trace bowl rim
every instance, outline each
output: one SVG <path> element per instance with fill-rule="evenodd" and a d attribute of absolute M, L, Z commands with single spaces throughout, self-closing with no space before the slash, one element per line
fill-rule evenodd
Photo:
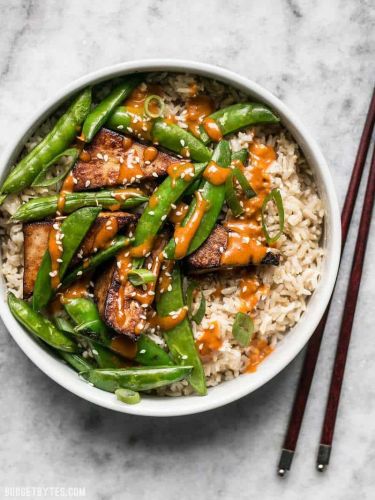
<path fill-rule="evenodd" d="M 111 65 L 89 73 L 75 80 L 60 90 L 42 105 L 4 152 L 0 160 L 0 173 L 2 178 L 21 150 L 26 140 L 40 124 L 74 93 L 86 86 L 134 72 L 147 72 L 151 71 L 193 73 L 218 80 L 256 97 L 270 106 L 281 116 L 283 124 L 290 130 L 309 162 L 314 164 L 314 178 L 319 177 L 319 181 L 325 193 L 325 208 L 326 212 L 325 239 L 327 246 L 323 276 L 312 296 L 302 317 L 281 342 L 276 350 L 260 366 L 255 374 L 241 376 L 209 389 L 208 395 L 204 397 L 195 396 L 171 398 L 147 396 L 143 398 L 140 404 L 132 406 L 118 402 L 113 395 L 92 387 L 83 381 L 69 368 L 43 349 L 23 328 L 12 315 L 5 300 L 0 300 L 0 315 L 6 327 L 15 341 L 32 362 L 57 383 L 74 394 L 100 406 L 124 413 L 146 416 L 178 416 L 199 413 L 226 405 L 254 391 L 272 379 L 292 361 L 306 344 L 317 326 L 327 306 L 333 290 L 339 266 L 341 243 L 341 223 L 339 207 L 330 172 L 318 145 L 296 115 L 280 100 L 260 85 L 227 69 L 209 64 L 181 59 L 158 58 L 137 60 Z M 3 276 L 1 276 L 0 291 L 5 298 L 6 289 Z M 274 356 L 282 344 L 284 349 L 280 356 Z"/>

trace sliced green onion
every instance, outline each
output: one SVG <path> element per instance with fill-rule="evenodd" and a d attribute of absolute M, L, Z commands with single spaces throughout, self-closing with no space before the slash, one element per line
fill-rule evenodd
<path fill-rule="evenodd" d="M 74 333 L 74 326 L 66 319 L 62 317 L 56 317 L 55 316 L 54 321 L 58 329 L 69 333 Z"/>
<path fill-rule="evenodd" d="M 151 118 L 157 118 L 162 116 L 164 111 L 165 104 L 161 97 L 157 95 L 150 95 L 145 99 L 144 108 L 145 113 Z M 150 109 L 150 104 L 152 101 L 156 101 L 158 105 L 158 111 L 157 113 L 153 113 Z"/>
<path fill-rule="evenodd" d="M 33 187 L 47 187 L 56 184 L 60 181 L 64 179 L 71 169 L 75 163 L 78 157 L 80 152 L 78 148 L 69 148 L 51 160 L 45 167 L 37 176 L 34 180 L 32 184 Z M 51 166 L 52 166 L 60 159 L 65 156 L 70 157 L 70 159 L 64 168 L 63 172 L 57 176 L 47 178 L 47 173 Z"/>
<path fill-rule="evenodd" d="M 186 300 L 188 308 L 189 314 L 189 318 L 193 321 L 198 325 L 202 322 L 204 316 L 206 311 L 206 301 L 204 297 L 202 290 L 201 292 L 201 301 L 199 305 L 198 309 L 195 314 L 192 314 L 193 294 L 194 290 L 198 288 L 197 282 L 193 281 L 189 285 L 187 289 L 186 296 Z"/>
<path fill-rule="evenodd" d="M 140 395 L 138 392 L 128 389 L 124 388 L 120 388 L 115 391 L 115 394 L 118 400 L 127 404 L 136 404 L 140 402 Z"/>
<path fill-rule="evenodd" d="M 234 217 L 238 217 L 244 213 L 244 209 L 241 205 L 236 193 L 233 183 L 234 176 L 232 171 L 228 176 L 225 183 L 225 195 L 227 204 L 231 210 Z"/>
<path fill-rule="evenodd" d="M 273 189 L 265 198 L 263 202 L 262 209 L 262 228 L 266 239 L 269 244 L 276 242 L 282 234 L 284 229 L 284 216 L 285 218 L 283 203 L 282 198 L 280 193 L 278 189 Z M 266 208 L 269 201 L 273 201 L 276 205 L 278 213 L 279 221 L 279 230 L 276 235 L 270 236 L 266 223 Z"/>
<path fill-rule="evenodd" d="M 236 178 L 245 194 L 245 196 L 249 199 L 250 199 L 256 196 L 256 193 L 251 186 L 242 171 L 237 167 L 236 166 L 233 170 L 233 174 Z"/>
<path fill-rule="evenodd" d="M 253 336 L 254 332 L 254 326 L 252 318 L 248 315 L 241 312 L 238 312 L 236 315 L 232 330 L 233 337 L 235 338 L 242 347 L 248 346 Z"/>
<path fill-rule="evenodd" d="M 156 277 L 151 271 L 144 269 L 132 269 L 128 274 L 128 278 L 131 283 L 135 286 L 139 286 L 148 283 L 154 282 L 156 281 Z"/>

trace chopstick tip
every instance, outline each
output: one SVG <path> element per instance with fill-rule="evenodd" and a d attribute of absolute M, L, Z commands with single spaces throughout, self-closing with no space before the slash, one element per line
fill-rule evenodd
<path fill-rule="evenodd" d="M 320 472 L 324 472 L 327 468 L 329 463 L 331 451 L 331 446 L 329 445 L 324 444 L 320 444 L 318 452 L 317 465 L 317 470 Z"/>
<path fill-rule="evenodd" d="M 285 477 L 286 474 L 290 469 L 294 454 L 294 451 L 283 448 L 281 454 L 278 466 L 278 470 L 277 472 L 280 477 Z"/>

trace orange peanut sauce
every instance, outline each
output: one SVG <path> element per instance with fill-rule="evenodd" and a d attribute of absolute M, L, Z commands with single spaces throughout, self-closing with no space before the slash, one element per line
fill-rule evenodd
<path fill-rule="evenodd" d="M 145 115 L 144 105 L 148 96 L 153 95 L 163 96 L 163 91 L 161 87 L 157 85 L 141 83 L 138 87 L 136 87 L 124 103 L 127 111 L 131 117 L 131 122 L 130 127 L 132 132 L 136 134 L 140 138 L 147 140 L 151 140 L 152 120 Z M 159 110 L 158 105 L 155 101 L 151 100 L 148 105 L 148 107 L 151 113 L 157 114 Z"/>
<path fill-rule="evenodd" d="M 161 268 L 158 279 L 156 292 L 158 296 L 159 295 L 165 293 L 169 288 L 172 282 L 172 272 L 175 264 L 175 260 L 165 260 L 162 265 Z"/>
<path fill-rule="evenodd" d="M 231 172 L 231 168 L 225 168 L 220 166 L 215 162 L 211 160 L 208 164 L 203 173 L 203 177 L 213 185 L 221 185 L 225 183 L 227 179 Z"/>
<path fill-rule="evenodd" d="M 192 163 L 185 161 L 179 162 L 174 162 L 170 164 L 167 169 L 167 172 L 171 179 L 171 187 L 174 188 L 178 179 L 181 178 L 187 182 L 191 181 L 194 177 L 195 171 L 194 166 Z"/>
<path fill-rule="evenodd" d="M 95 235 L 92 247 L 98 250 L 106 248 L 110 243 L 118 231 L 119 226 L 118 225 L 118 220 L 116 216 L 111 216 L 106 219 L 105 223 L 99 230 Z"/>
<path fill-rule="evenodd" d="M 134 182 L 137 176 L 143 176 L 143 171 L 141 167 L 141 160 L 139 156 L 136 151 L 133 149 L 129 150 L 125 158 L 120 164 L 119 172 L 117 180 L 117 184 L 126 184 L 130 182 Z"/>
<path fill-rule="evenodd" d="M 219 142 L 223 137 L 220 127 L 216 121 L 212 118 L 207 117 L 203 120 L 202 124 L 203 128 L 207 134 L 210 138 L 212 140 L 215 142 Z"/>
<path fill-rule="evenodd" d="M 198 138 L 200 135 L 200 126 L 205 118 L 209 115 L 214 111 L 214 107 L 212 99 L 207 96 L 203 95 L 194 97 L 188 99 L 187 104 L 186 110 L 185 121 L 187 123 L 189 131 Z"/>
<path fill-rule="evenodd" d="M 204 329 L 202 333 L 199 337 L 195 342 L 198 351 L 201 358 L 206 358 L 211 357 L 214 353 L 218 351 L 222 345 L 222 341 L 220 331 L 220 327 L 218 321 L 213 321 L 208 328 Z"/>
<path fill-rule="evenodd" d="M 255 198 L 247 199 L 242 195 L 241 202 L 244 209 L 244 214 L 237 219 L 231 215 L 225 220 L 224 225 L 229 231 L 227 248 L 222 255 L 221 262 L 224 265 L 230 265 L 245 266 L 251 264 L 259 264 L 267 253 L 267 248 L 261 225 L 261 209 L 264 199 L 271 190 L 270 176 L 267 172 L 268 167 L 276 160 L 276 154 L 274 148 L 254 141 L 249 147 L 251 168 L 244 168 L 243 172 L 256 194 Z M 241 169 L 241 165 L 237 164 Z"/>
<path fill-rule="evenodd" d="M 111 195 L 115 200 L 119 202 L 120 203 L 114 203 L 106 208 L 111 211 L 118 211 L 121 207 L 121 202 L 125 201 L 130 197 L 136 196 L 139 195 L 144 195 L 143 191 L 139 189 L 135 188 L 128 188 L 124 189 L 116 189 L 115 191 L 111 191 Z"/>
<path fill-rule="evenodd" d="M 127 137 L 124 137 L 122 142 L 124 151 L 128 151 L 131 147 L 133 143 L 133 139 L 129 137 L 125 136 Z"/>
<path fill-rule="evenodd" d="M 56 290 L 60 283 L 60 278 L 59 274 L 61 259 L 63 253 L 63 249 L 61 236 L 62 236 L 60 225 L 58 223 L 54 223 L 50 230 L 48 242 L 48 248 L 50 256 L 51 262 L 51 271 L 50 275 L 51 279 L 51 285 L 52 289 Z"/>
<path fill-rule="evenodd" d="M 138 258 L 139 257 L 143 257 L 150 253 L 152 249 L 154 241 L 154 237 L 149 237 L 151 238 L 146 239 L 143 243 L 137 246 L 134 246 L 130 251 L 131 256 L 134 257 Z"/>
<path fill-rule="evenodd" d="M 89 162 L 91 159 L 91 155 L 88 151 L 84 150 L 82 150 L 79 155 L 79 159 L 84 162 Z"/>
<path fill-rule="evenodd" d="M 177 204 L 176 208 L 172 208 L 169 213 L 168 216 L 168 220 L 175 224 L 181 223 L 184 219 L 186 215 L 189 210 L 189 205 L 183 202 L 181 202 Z"/>
<path fill-rule="evenodd" d="M 240 292 L 239 296 L 241 301 L 241 305 L 238 312 L 251 313 L 256 307 L 258 303 L 262 296 L 267 294 L 269 290 L 269 287 L 260 283 L 259 280 L 254 277 L 249 278 L 245 278 L 241 279 L 239 284 L 240 288 Z"/>
<path fill-rule="evenodd" d="M 89 277 L 84 277 L 71 285 L 65 289 L 65 290 L 58 294 L 59 299 L 61 304 L 68 303 L 71 299 L 84 298 L 88 296 Z"/>
<path fill-rule="evenodd" d="M 134 359 L 137 353 L 137 343 L 131 340 L 124 335 L 120 335 L 112 338 L 110 344 L 110 348 L 122 356 L 130 360 Z"/>
<path fill-rule="evenodd" d="M 143 155 L 143 160 L 146 162 L 153 162 L 157 157 L 159 153 L 157 149 L 155 147 L 151 146 L 145 149 Z"/>
<path fill-rule="evenodd" d="M 174 235 L 175 245 L 175 258 L 180 259 L 186 256 L 189 246 L 197 231 L 208 206 L 208 202 L 204 199 L 199 191 L 195 192 L 196 202 L 195 210 L 189 219 L 187 223 L 183 226 L 179 224 L 175 227 Z"/>
<path fill-rule="evenodd" d="M 164 331 L 168 331 L 174 328 L 182 322 L 187 316 L 188 309 L 187 306 L 184 306 L 177 311 L 175 311 L 173 315 L 171 314 L 167 316 L 160 316 L 155 313 L 149 319 L 149 323 L 152 328 L 158 328 Z"/>
<path fill-rule="evenodd" d="M 66 199 L 66 195 L 73 192 L 74 188 L 74 179 L 73 174 L 71 171 L 66 177 L 64 181 L 60 190 L 58 199 L 57 204 L 57 213 L 61 216 L 64 212 L 65 205 Z"/>
<path fill-rule="evenodd" d="M 274 349 L 268 344 L 266 340 L 256 338 L 251 341 L 249 349 L 250 349 L 248 356 L 249 362 L 244 372 L 255 372 L 258 366 Z"/>

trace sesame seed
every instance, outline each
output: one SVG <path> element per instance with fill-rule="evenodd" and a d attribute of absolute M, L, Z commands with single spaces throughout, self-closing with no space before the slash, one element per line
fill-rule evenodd
<path fill-rule="evenodd" d="M 167 291 L 169 292 L 172 291 L 172 285 L 170 285 L 172 284 L 168 285 Z"/>
<path fill-rule="evenodd" d="M 162 222 L 163 221 L 167 218 L 167 215 L 163 215 L 161 218 Z"/>
<path fill-rule="evenodd" d="M 123 125 L 119 125 L 118 124 L 117 129 L 122 130 L 124 128 Z"/>
<path fill-rule="evenodd" d="M 83 273 L 81 270 L 77 272 L 77 276 L 81 276 Z"/>
<path fill-rule="evenodd" d="M 57 270 L 54 271 L 50 272 L 49 271 L 49 276 L 52 277 L 58 276 L 57 275 Z"/>
<path fill-rule="evenodd" d="M 91 183 L 90 179 L 89 181 L 88 179 L 85 183 L 85 187 L 89 187 Z"/>
<path fill-rule="evenodd" d="M 103 159 L 103 155 L 101 153 L 97 153 L 97 158 L 102 160 Z"/>
<path fill-rule="evenodd" d="M 153 177 L 158 178 L 158 174 L 155 172 L 153 172 L 152 175 Z"/>
<path fill-rule="evenodd" d="M 58 258 L 56 259 L 58 263 L 62 263 L 64 261 L 60 258 Z"/>
<path fill-rule="evenodd" d="M 105 162 L 109 162 L 108 161 L 109 158 L 107 154 L 104 154 L 103 158 Z"/>
<path fill-rule="evenodd" d="M 148 211 L 149 215 L 153 215 L 156 213 L 153 211 L 149 211 L 149 213 Z"/>

